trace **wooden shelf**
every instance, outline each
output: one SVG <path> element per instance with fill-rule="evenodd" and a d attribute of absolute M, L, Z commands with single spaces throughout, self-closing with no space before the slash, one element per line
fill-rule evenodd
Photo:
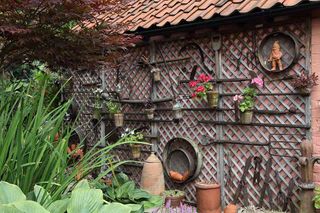
<path fill-rule="evenodd" d="M 121 103 L 128 104 L 144 104 L 150 101 L 148 100 L 132 99 L 120 99 L 122 100 L 108 98 L 103 95 L 101 96 L 104 97 L 105 100 L 110 101 Z M 157 104 L 155 103 L 160 103 L 169 102 L 173 100 L 172 96 L 167 98 L 157 99 L 151 100 L 152 103 Z"/>
<path fill-rule="evenodd" d="M 238 122 L 219 121 L 204 120 L 200 120 L 197 122 L 205 124 L 225 125 L 231 125 L 248 126 L 258 126 L 273 127 L 277 127 L 292 128 L 296 128 L 309 129 L 312 127 L 309 125 L 302 125 L 284 124 L 280 124 L 262 123 L 255 123 L 245 124 Z"/>

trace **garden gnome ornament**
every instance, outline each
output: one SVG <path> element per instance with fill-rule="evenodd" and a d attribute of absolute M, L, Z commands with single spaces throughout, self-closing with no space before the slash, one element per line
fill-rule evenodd
<path fill-rule="evenodd" d="M 278 40 L 276 40 L 273 45 L 272 50 L 269 57 L 269 62 L 273 63 L 272 64 L 271 72 L 272 71 L 276 71 L 277 67 L 277 65 L 279 70 L 283 70 L 283 66 L 281 60 L 283 53 L 282 55 L 280 44 Z"/>
<path fill-rule="evenodd" d="M 159 195 L 165 191 L 164 176 L 162 164 L 158 157 L 152 152 L 151 154 L 146 160 L 143 167 L 141 181 L 141 188 L 151 194 L 155 195 Z"/>

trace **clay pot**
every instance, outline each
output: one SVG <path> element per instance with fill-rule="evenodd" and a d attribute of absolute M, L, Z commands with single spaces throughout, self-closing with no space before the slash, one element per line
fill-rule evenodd
<path fill-rule="evenodd" d="M 252 110 L 248 110 L 244 112 L 240 112 L 240 122 L 244 124 L 248 124 L 252 123 L 253 116 L 253 112 Z"/>
<path fill-rule="evenodd" d="M 146 114 L 148 119 L 152 120 L 153 118 L 154 120 L 154 113 L 155 109 L 153 108 L 149 109 L 145 109 Z"/>
<path fill-rule="evenodd" d="M 233 204 L 229 204 L 225 207 L 224 212 L 225 213 L 237 213 L 237 206 Z"/>
<path fill-rule="evenodd" d="M 174 197 L 169 196 L 165 198 L 165 204 L 169 202 L 170 199 L 170 207 L 175 208 L 180 206 L 183 201 L 183 200 L 185 197 L 185 195 L 183 195 Z"/>
<path fill-rule="evenodd" d="M 210 108 L 216 108 L 218 105 L 219 97 L 219 93 L 216 91 L 209 91 L 205 94 L 207 95 L 208 104 Z"/>
<path fill-rule="evenodd" d="M 140 158 L 141 154 L 141 145 L 139 144 L 132 144 L 131 147 L 132 155 L 133 159 L 137 159 Z"/>
<path fill-rule="evenodd" d="M 165 186 L 163 170 L 162 164 L 158 157 L 153 153 L 151 153 L 151 154 L 147 159 L 144 164 L 141 177 L 141 188 L 151 194 L 155 195 L 159 195 L 165 191 Z"/>
<path fill-rule="evenodd" d="M 195 184 L 196 188 L 196 192 L 197 204 L 198 213 L 221 213 L 221 206 L 220 189 L 220 185 L 211 183 L 212 184 L 202 183 L 197 183 Z"/>
<path fill-rule="evenodd" d="M 114 113 L 114 118 L 115 126 L 118 127 L 122 127 L 124 122 L 124 114 L 122 113 L 116 113 L 115 115 Z"/>

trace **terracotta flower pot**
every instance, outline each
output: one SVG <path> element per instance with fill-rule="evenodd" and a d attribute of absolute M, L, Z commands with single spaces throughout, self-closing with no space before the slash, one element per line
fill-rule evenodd
<path fill-rule="evenodd" d="M 240 112 L 240 122 L 244 124 L 248 124 L 252 123 L 253 116 L 253 112 L 252 110 L 248 110 L 244 112 Z"/>
<path fill-rule="evenodd" d="M 141 177 L 141 188 L 151 194 L 155 195 L 159 195 L 165 191 L 165 184 L 164 180 L 163 167 L 161 162 L 157 156 L 156 157 L 154 153 L 152 153 L 147 159 L 144 164 Z"/>
<path fill-rule="evenodd" d="M 122 127 L 124 122 L 124 114 L 122 113 L 116 113 L 118 114 L 114 114 L 114 118 L 115 126 L 118 127 Z"/>
<path fill-rule="evenodd" d="M 132 155 L 133 159 L 137 159 L 140 158 L 141 154 L 141 145 L 139 144 L 132 144 L 131 147 Z"/>
<path fill-rule="evenodd" d="M 177 197 L 169 196 L 165 197 L 165 204 L 169 202 L 170 199 L 170 207 L 174 208 L 179 207 L 185 197 L 185 195 L 180 195 L 182 196 L 175 196 Z"/>
<path fill-rule="evenodd" d="M 196 183 L 195 185 L 196 187 L 196 191 L 197 205 L 198 213 L 221 213 L 221 206 L 220 189 L 220 185 L 218 184 L 197 183 Z"/>
<path fill-rule="evenodd" d="M 233 204 L 229 204 L 225 207 L 224 212 L 225 213 L 237 213 L 237 206 Z"/>
<path fill-rule="evenodd" d="M 152 120 L 153 118 L 154 120 L 154 113 L 155 109 L 153 108 L 149 109 L 145 109 L 146 114 L 148 119 Z"/>
<path fill-rule="evenodd" d="M 219 93 L 216 91 L 209 91 L 205 94 L 207 94 L 207 98 L 209 107 L 212 108 L 216 108 L 218 105 L 219 97 Z"/>

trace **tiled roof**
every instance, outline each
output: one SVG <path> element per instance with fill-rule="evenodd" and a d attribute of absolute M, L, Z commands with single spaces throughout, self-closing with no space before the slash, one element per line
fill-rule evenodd
<path fill-rule="evenodd" d="M 192 22 L 199 18 L 205 20 L 213 18 L 215 16 L 229 16 L 238 13 L 242 14 L 250 12 L 256 9 L 269 9 L 275 6 L 291 7 L 303 2 L 309 2 L 305 0 L 132 0 L 127 11 L 120 15 L 120 17 L 115 15 L 107 18 L 109 21 L 122 22 L 130 22 L 131 24 L 130 31 L 136 31 L 138 28 L 147 29 L 154 26 L 157 27 L 162 27 L 167 24 L 172 25 L 177 25 L 182 22 Z M 318 0 L 309 0 L 312 1 L 320 1 Z"/>

